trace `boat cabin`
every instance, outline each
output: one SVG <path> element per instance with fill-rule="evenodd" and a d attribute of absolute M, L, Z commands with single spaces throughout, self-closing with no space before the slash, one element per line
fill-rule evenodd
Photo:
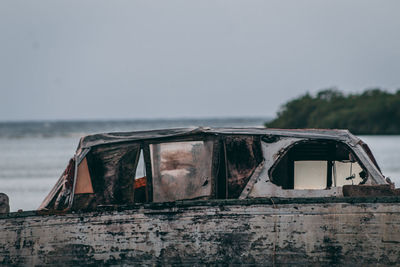
<path fill-rule="evenodd" d="M 98 134 L 86 136 L 81 139 L 76 153 L 52 190 L 40 206 L 39 210 L 57 211 L 78 210 L 92 210 L 97 207 L 111 205 L 129 205 L 137 203 L 166 202 L 192 200 L 231 199 L 286 197 L 336 197 L 363 192 L 371 185 L 384 185 L 386 191 L 394 192 L 393 185 L 387 182 L 367 145 L 346 130 L 294 130 L 251 128 L 185 128 L 134 132 Z"/>

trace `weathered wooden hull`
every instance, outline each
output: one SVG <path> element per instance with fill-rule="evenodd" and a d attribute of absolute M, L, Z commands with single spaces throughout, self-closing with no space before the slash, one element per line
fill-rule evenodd
<path fill-rule="evenodd" d="M 400 261 L 400 197 L 383 197 L 376 198 L 252 199 L 248 200 L 186 202 L 142 205 L 116 209 L 110 208 L 100 211 L 85 213 L 70 213 L 63 215 L 41 215 L 31 212 L 12 214 L 0 217 L 0 265 L 81 265 L 85 264 L 106 265 L 176 264 L 193 265 L 212 263 L 219 263 L 269 265 L 309 264 L 326 265 L 330 264 L 347 265 L 398 265 Z"/>

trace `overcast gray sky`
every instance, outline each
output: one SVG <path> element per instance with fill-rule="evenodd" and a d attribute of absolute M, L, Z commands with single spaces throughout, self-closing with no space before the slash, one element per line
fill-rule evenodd
<path fill-rule="evenodd" d="M 0 1 L 0 120 L 83 119 L 249 116 L 274 116 L 281 104 L 308 91 L 313 92 L 333 86 L 347 92 L 358 92 L 364 89 L 378 86 L 393 91 L 400 87 L 400 1 L 348 1 L 316 1 L 200 0 L 183 0 L 75 1 L 71 0 L 27 1 Z"/>

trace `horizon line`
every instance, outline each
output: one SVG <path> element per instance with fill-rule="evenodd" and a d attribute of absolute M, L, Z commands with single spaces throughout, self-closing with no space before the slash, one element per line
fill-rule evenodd
<path fill-rule="evenodd" d="M 20 119 L 4 120 L 0 120 L 0 123 L 38 123 L 43 122 L 47 123 L 54 122 L 87 122 L 91 121 L 100 122 L 113 121 L 117 122 L 136 121 L 158 121 L 165 120 L 163 121 L 192 120 L 242 120 L 246 119 L 257 120 L 269 120 L 273 119 L 273 116 L 214 116 L 196 117 L 184 116 L 182 117 L 161 117 L 147 118 L 143 117 L 139 118 L 91 118 L 69 119 Z"/>

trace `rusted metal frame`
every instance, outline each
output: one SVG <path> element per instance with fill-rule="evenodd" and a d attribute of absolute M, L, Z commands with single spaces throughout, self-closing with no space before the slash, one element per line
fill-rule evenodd
<path fill-rule="evenodd" d="M 150 149 L 150 143 L 146 142 L 142 142 L 141 145 L 142 150 L 143 148 L 143 156 L 146 172 L 146 202 L 150 204 L 153 200 L 153 192 L 152 173 L 152 167 Z"/>
<path fill-rule="evenodd" d="M 218 163 L 219 161 L 218 167 L 222 167 L 224 168 L 223 172 L 224 172 L 223 178 L 220 174 L 221 169 L 220 171 L 219 169 L 216 176 L 216 198 L 219 199 L 228 199 L 228 174 L 229 176 L 228 169 L 227 159 L 226 142 L 226 138 L 227 136 L 231 137 L 233 135 L 229 134 L 221 134 L 219 138 L 219 144 L 221 147 L 217 150 L 221 153 L 219 154 Z M 241 136 L 249 136 L 249 134 L 238 134 Z"/>
<path fill-rule="evenodd" d="M 136 143 L 144 141 L 151 143 L 160 143 L 169 142 L 172 140 L 185 140 L 185 139 L 189 140 L 197 136 L 221 136 L 223 135 L 228 136 L 232 135 L 249 136 L 263 136 L 267 134 L 261 132 L 253 133 L 246 132 L 244 133 L 226 133 L 210 130 L 204 130 L 198 131 L 198 127 L 195 131 L 188 132 L 170 136 L 163 136 L 143 138 L 137 139 L 139 138 L 134 138 L 130 139 L 130 138 L 119 140 L 106 141 L 103 143 L 96 144 L 85 146 L 79 147 L 82 149 L 100 146 L 107 145 L 119 144 L 124 143 Z M 153 130 L 156 132 L 161 130 Z"/>
<path fill-rule="evenodd" d="M 262 172 L 264 168 L 265 164 L 265 158 L 256 168 L 251 175 L 248 182 L 247 183 L 244 187 L 238 199 L 243 199 L 247 198 L 255 184 L 259 179 L 260 175 Z"/>
<path fill-rule="evenodd" d="M 172 142 L 187 141 L 193 141 L 200 140 L 199 137 L 201 138 L 205 136 L 215 136 L 218 134 L 210 133 L 195 133 L 191 134 L 188 134 L 176 136 L 167 137 L 149 138 L 137 139 L 129 140 L 120 140 L 115 142 L 111 142 L 93 145 L 94 146 L 84 147 L 83 150 L 88 149 L 105 146 L 110 146 L 123 144 L 140 143 L 156 144 Z M 81 154 L 84 153 L 83 151 Z M 82 158 L 82 156 L 79 157 Z"/>
<path fill-rule="evenodd" d="M 367 182 L 371 177 L 371 180 L 378 184 L 384 184 L 386 183 L 384 179 L 385 179 L 382 173 L 377 169 L 375 165 L 371 159 L 360 145 L 358 145 L 351 149 L 351 151 L 353 155 L 357 160 L 357 161 L 361 167 L 364 171 L 366 170 L 368 175 L 367 178 Z M 375 179 L 375 175 L 377 177 L 381 177 L 382 181 L 379 181 L 379 179 Z M 363 164 L 368 162 L 368 165 Z M 364 160 L 359 160 L 362 158 Z"/>
<path fill-rule="evenodd" d="M 210 134 L 204 133 L 202 134 L 196 134 L 188 136 L 177 136 L 160 139 L 144 139 L 142 142 L 149 144 L 158 144 L 175 142 L 179 142 L 196 141 L 206 141 L 211 139 L 206 139 L 210 136 L 215 136 L 214 134 Z M 216 137 L 211 137 L 214 138 Z"/>
<path fill-rule="evenodd" d="M 373 162 L 375 166 L 379 171 L 380 172 L 382 172 L 373 154 L 368 145 L 361 140 L 358 143 L 364 151 L 368 156 L 372 162 Z"/>
<path fill-rule="evenodd" d="M 214 193 L 216 199 L 227 199 L 227 175 L 226 154 L 225 141 L 223 136 L 218 137 L 220 138 L 215 139 L 213 147 L 212 171 L 214 176 L 213 183 L 214 183 L 213 188 L 215 188 L 215 195 Z"/>
<path fill-rule="evenodd" d="M 73 206 L 73 202 L 75 194 L 75 189 L 77 181 L 78 164 L 77 162 L 78 158 L 77 154 L 76 156 L 75 154 L 75 160 L 74 173 L 74 177 L 73 186 L 69 202 L 68 208 L 71 209 Z"/>
<path fill-rule="evenodd" d="M 83 149 L 83 151 L 78 155 L 77 156 L 76 161 L 77 159 L 76 163 L 79 164 L 80 164 L 82 160 L 86 157 L 86 155 L 90 152 L 91 148 L 87 148 Z"/>
<path fill-rule="evenodd" d="M 218 198 L 218 192 L 219 166 L 220 166 L 219 162 L 221 158 L 220 143 L 221 137 L 216 137 L 216 135 L 214 134 L 200 134 L 200 139 L 196 139 L 204 142 L 211 141 L 213 142 L 211 165 L 211 198 Z"/>

